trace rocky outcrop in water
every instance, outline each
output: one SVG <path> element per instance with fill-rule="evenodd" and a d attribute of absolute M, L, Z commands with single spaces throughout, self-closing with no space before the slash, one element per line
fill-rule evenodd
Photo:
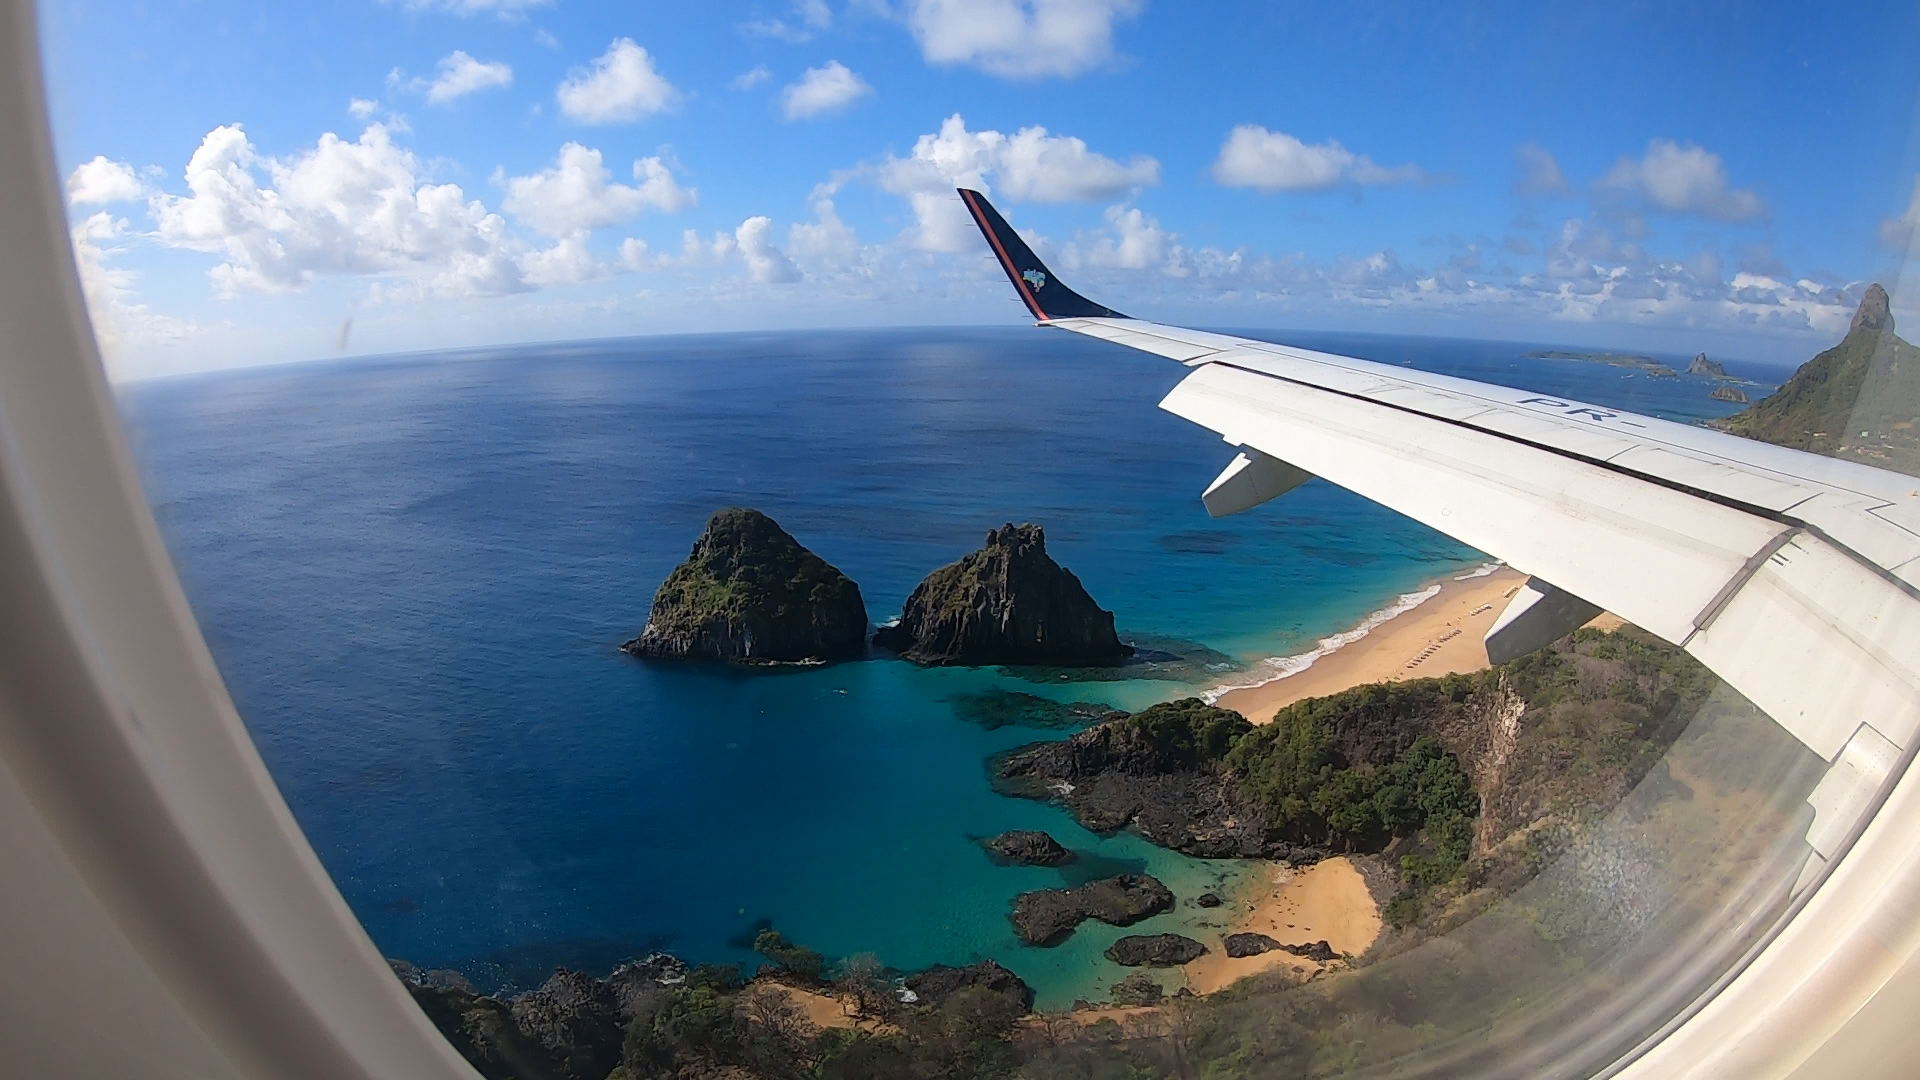
<path fill-rule="evenodd" d="M 991 959 L 963 967 L 936 965 L 905 979 L 904 986 L 914 994 L 919 1004 L 938 1008 L 952 995 L 971 988 L 982 988 L 1018 1004 L 1022 1013 L 1032 1010 L 1034 991 L 1014 973 Z"/>
<path fill-rule="evenodd" d="M 864 653 L 867 614 L 858 586 L 841 572 L 804 547 L 766 515 L 753 509 L 729 508 L 714 514 L 686 561 L 675 569 L 657 591 L 644 630 L 621 648 L 634 656 L 673 659 L 702 659 L 751 664 L 828 662 L 858 658 Z"/>
<path fill-rule="evenodd" d="M 1036 830 L 1013 830 L 998 835 L 985 842 L 988 849 L 1006 861 L 1018 865 L 1053 866 L 1072 861 L 1074 854 L 1045 832 Z"/>
<path fill-rule="evenodd" d="M 1213 892 L 1199 894 L 1194 900 L 1195 905 L 1204 908 L 1216 908 L 1222 905 L 1222 898 Z"/>
<path fill-rule="evenodd" d="M 1720 386 L 1713 389 L 1709 394 L 1713 399 L 1735 403 L 1744 404 L 1749 403 L 1750 399 L 1746 393 L 1734 387 L 1728 386 Z"/>
<path fill-rule="evenodd" d="M 1707 357 L 1706 353 L 1700 353 L 1695 356 L 1687 368 L 1687 374 L 1719 378 L 1727 378 L 1727 373 L 1723 365 Z"/>
<path fill-rule="evenodd" d="M 1281 943 L 1266 934 L 1250 932 L 1227 934 L 1223 939 L 1223 946 L 1226 955 L 1231 958 L 1242 958 L 1257 955 L 1281 948 Z"/>
<path fill-rule="evenodd" d="M 1298 862 L 1315 862 L 1318 853 L 1278 837 L 1265 825 L 1266 815 L 1223 770 L 1219 760 L 1228 743 L 1253 727 L 1241 715 L 1190 698 L 1162 704 L 1088 728 L 1067 739 L 1022 747 L 993 764 L 997 788 L 1006 794 L 1059 801 L 1089 830 L 1106 834 L 1131 826 L 1157 844 L 1198 857 L 1278 858 Z"/>
<path fill-rule="evenodd" d="M 1020 665 L 1099 666 L 1122 663 L 1134 650 L 1117 640 L 1112 613 L 1099 608 L 1076 577 L 1047 555 L 1043 530 L 1038 525 L 1009 525 L 988 532 L 984 547 L 929 575 L 910 595 L 897 625 L 881 628 L 874 636 L 874 644 L 924 665 Z"/>
<path fill-rule="evenodd" d="M 1168 967 L 1186 964 L 1206 954 L 1209 950 L 1201 942 L 1176 934 L 1166 933 L 1154 935 L 1128 935 L 1117 939 L 1105 952 L 1107 959 L 1125 966 L 1143 966 Z"/>
<path fill-rule="evenodd" d="M 1054 945 L 1066 937 L 1083 921 L 1091 917 L 1115 926 L 1128 926 L 1173 907 L 1174 896 L 1166 886 L 1152 876 L 1125 874 L 1069 888 L 1031 891 L 1017 896 L 1010 917 L 1017 932 L 1029 945 Z"/>

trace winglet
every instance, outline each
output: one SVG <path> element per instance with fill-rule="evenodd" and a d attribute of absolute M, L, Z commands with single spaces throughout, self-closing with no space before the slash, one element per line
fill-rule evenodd
<path fill-rule="evenodd" d="M 1053 274 L 980 192 L 962 188 L 957 191 L 1022 300 L 1038 321 L 1065 318 L 1129 318 L 1124 314 L 1088 300 L 1064 285 Z"/>

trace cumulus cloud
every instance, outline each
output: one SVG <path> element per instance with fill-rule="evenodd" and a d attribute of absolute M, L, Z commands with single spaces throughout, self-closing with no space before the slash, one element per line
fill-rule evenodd
<path fill-rule="evenodd" d="M 112 265 L 111 261 L 118 252 L 118 243 L 127 234 L 127 221 L 101 210 L 72 226 L 70 232 L 80 284 L 98 344 L 110 367 L 126 346 L 164 346 L 178 344 L 200 331 L 194 322 L 156 313 L 134 299 L 133 287 L 138 275 L 133 271 Z"/>
<path fill-rule="evenodd" d="M 910 156 L 885 160 L 877 171 L 882 188 L 907 197 L 916 214 L 915 243 L 924 250 L 945 251 L 965 250 L 973 241 L 971 220 L 951 190 L 956 187 L 988 188 L 990 177 L 1008 197 L 1018 201 L 1052 203 L 1105 200 L 1158 182 L 1159 163 L 1150 157 L 1137 156 L 1124 164 L 1090 150 L 1079 137 L 1050 135 L 1044 127 L 1029 127 L 1009 136 L 994 130 L 968 131 L 962 116 L 956 113 L 943 122 L 940 131 L 919 137 Z"/>
<path fill-rule="evenodd" d="M 615 39 L 607 51 L 586 68 L 575 69 L 557 89 L 556 98 L 563 114 L 576 122 L 598 125 L 633 122 L 673 107 L 679 100 L 679 92 L 658 72 L 648 51 L 628 38 Z"/>
<path fill-rule="evenodd" d="M 1133 270 L 1142 270 L 1165 265 L 1172 238 L 1156 220 L 1147 216 L 1140 209 L 1115 206 L 1107 210 L 1105 216 L 1109 233 L 1095 238 L 1087 248 L 1084 257 L 1086 262 L 1094 266 Z"/>
<path fill-rule="evenodd" d="M 354 98 L 349 101 L 348 110 L 349 114 L 357 119 L 368 119 L 379 107 L 378 102 L 370 99 Z"/>
<path fill-rule="evenodd" d="M 872 93 L 872 87 L 837 60 L 829 60 L 825 66 L 807 69 L 799 80 L 785 87 L 781 94 L 783 112 L 788 120 L 808 118 L 843 109 L 859 98 Z"/>
<path fill-rule="evenodd" d="M 735 90 L 743 91 L 752 89 L 772 79 L 772 72 L 764 65 L 758 65 L 731 80 L 729 86 Z"/>
<path fill-rule="evenodd" d="M 909 0 L 904 16 L 928 63 L 968 65 L 998 76 L 1017 79 L 1077 75 L 1111 58 L 1114 23 L 1139 13 L 1142 0 Z"/>
<path fill-rule="evenodd" d="M 513 77 L 511 66 L 503 62 L 482 62 L 461 50 L 457 50 L 438 61 L 436 76 L 425 87 L 427 101 L 431 104 L 447 104 L 463 96 L 485 89 L 511 85 Z"/>
<path fill-rule="evenodd" d="M 73 169 L 66 182 L 69 205 L 102 205 L 135 200 L 142 197 L 144 189 L 132 167 L 126 163 L 112 161 L 103 156 L 98 156 Z"/>
<path fill-rule="evenodd" d="M 1561 167 L 1551 153 L 1534 143 L 1528 143 L 1515 148 L 1516 175 L 1515 193 L 1525 196 L 1546 196 L 1567 194 L 1569 186 Z"/>
<path fill-rule="evenodd" d="M 1880 239 L 1886 247 L 1904 253 L 1909 249 L 1917 230 L 1920 230 L 1920 175 L 1916 175 L 1913 188 L 1906 208 L 1899 216 L 1882 219 L 1879 228 Z M 68 185 L 71 192 L 72 181 Z"/>
<path fill-rule="evenodd" d="M 680 186 L 663 160 L 656 156 L 634 161 L 632 168 L 637 187 L 613 182 L 600 151 L 570 141 L 562 147 L 553 165 L 533 175 L 509 178 L 504 183 L 506 194 L 502 205 L 507 211 L 545 235 L 558 237 L 625 221 L 646 208 L 669 213 L 689 208 L 698 199 L 696 190 Z"/>
<path fill-rule="evenodd" d="M 587 230 L 580 229 L 560 238 L 549 248 L 530 251 L 520 257 L 518 264 L 522 277 L 529 285 L 540 286 L 578 283 L 605 277 L 609 271 L 593 254 L 589 246 Z"/>
<path fill-rule="evenodd" d="M 1212 167 L 1212 175 L 1220 185 L 1250 188 L 1269 193 L 1314 191 L 1347 185 L 1368 185 L 1418 182 L 1426 176 L 1416 165 L 1381 167 L 1364 155 L 1356 155 L 1334 140 L 1310 145 L 1287 133 L 1270 131 L 1259 125 L 1238 125 L 1230 133 Z"/>
<path fill-rule="evenodd" d="M 741 25 L 741 30 L 750 35 L 770 38 L 791 43 L 801 43 L 812 39 L 816 33 L 831 27 L 832 13 L 825 0 L 794 0 L 794 21 L 782 19 L 763 19 L 750 21 Z"/>
<path fill-rule="evenodd" d="M 157 239 L 167 245 L 224 256 L 210 274 L 218 292 L 229 296 L 245 291 L 283 292 L 302 288 L 317 276 L 331 274 L 390 274 L 410 278 L 433 292 L 461 295 L 506 293 L 524 289 L 503 218 L 466 196 L 457 185 L 424 183 L 415 156 L 394 144 L 386 126 L 373 123 L 353 143 L 325 133 L 312 148 L 285 160 L 259 156 L 239 124 L 211 130 L 193 154 L 184 173 L 189 195 L 156 194 L 148 201 Z"/>
<path fill-rule="evenodd" d="M 736 230 L 734 236 L 735 243 L 746 263 L 750 279 L 756 283 L 766 284 L 794 282 L 801 278 L 797 268 L 784 252 L 772 242 L 772 221 L 768 216 L 760 215 L 746 219 Z"/>
<path fill-rule="evenodd" d="M 1759 195 L 1750 190 L 1732 188 L 1720 157 L 1698 146 L 1664 139 L 1653 139 L 1642 159 L 1621 158 L 1599 182 L 1600 193 L 1626 197 L 1662 212 L 1697 215 L 1725 221 L 1751 220 L 1764 216 L 1767 208 Z"/>

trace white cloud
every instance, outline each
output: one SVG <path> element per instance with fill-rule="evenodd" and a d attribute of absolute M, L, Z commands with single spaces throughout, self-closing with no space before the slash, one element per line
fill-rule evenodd
<path fill-rule="evenodd" d="M 553 0 L 401 0 L 402 5 L 410 10 L 434 12 L 465 16 L 492 14 L 504 19 L 521 18 L 526 10 L 549 5 Z"/>
<path fill-rule="evenodd" d="M 750 90 L 772 79 L 772 72 L 764 65 L 758 65 L 734 78 L 729 84 L 732 89 L 741 91 Z"/>
<path fill-rule="evenodd" d="M 70 234 L 83 295 L 99 347 L 110 369 L 117 369 L 116 359 L 126 348 L 175 345 L 196 334 L 200 328 L 191 321 L 154 313 L 145 305 L 134 301 L 133 285 L 139 276 L 133 271 L 111 265 L 117 242 L 127 233 L 127 222 L 101 210 L 71 227 Z"/>
<path fill-rule="evenodd" d="M 1162 265 L 1166 258 L 1171 238 L 1157 220 L 1147 217 L 1140 209 L 1115 206 L 1106 211 L 1106 222 L 1113 235 L 1100 237 L 1086 252 L 1086 261 L 1095 266 L 1140 270 Z"/>
<path fill-rule="evenodd" d="M 1879 229 L 1880 238 L 1885 246 L 1899 252 L 1907 252 L 1917 232 L 1920 232 L 1920 175 L 1916 175 L 1913 188 L 1906 209 L 1899 216 L 1882 219 Z"/>
<path fill-rule="evenodd" d="M 318 275 L 376 274 L 403 276 L 436 293 L 463 295 L 504 293 L 524 289 L 502 217 L 465 196 L 457 185 L 423 183 L 415 156 L 393 144 L 388 128 L 374 123 L 353 143 L 325 133 L 312 149 L 285 160 L 260 157 L 238 124 L 213 129 L 190 158 L 185 174 L 189 195 L 156 194 L 149 201 L 158 240 L 167 245 L 224 256 L 210 275 L 219 293 L 230 296 L 243 291 L 283 292 L 300 289 Z"/>
<path fill-rule="evenodd" d="M 734 240 L 746 263 L 751 281 L 762 284 L 794 282 L 800 279 L 800 273 L 791 260 L 771 240 L 772 221 L 768 216 L 760 215 L 746 219 L 735 231 Z"/>
<path fill-rule="evenodd" d="M 482 62 L 461 50 L 457 50 L 438 61 L 436 77 L 426 86 L 427 101 L 431 104 L 446 104 L 466 95 L 485 89 L 511 85 L 513 77 L 511 66 L 503 62 Z"/>
<path fill-rule="evenodd" d="M 809 118 L 845 108 L 858 98 L 872 93 L 872 87 L 856 74 L 836 60 L 829 60 L 825 66 L 808 69 L 798 81 L 784 88 L 781 95 L 783 111 L 787 119 Z"/>
<path fill-rule="evenodd" d="M 1654 138 L 1642 159 L 1621 158 L 1598 184 L 1603 191 L 1618 192 L 1640 200 L 1657 210 L 1681 214 L 1694 214 L 1726 221 L 1750 220 L 1764 216 L 1767 210 L 1761 197 L 1751 190 L 1731 188 L 1721 157 L 1698 146 Z"/>
<path fill-rule="evenodd" d="M 812 39 L 816 33 L 831 27 L 832 13 L 825 0 L 795 0 L 793 6 L 797 19 L 792 24 L 783 19 L 764 19 L 749 21 L 741 26 L 742 31 L 751 35 L 771 38 L 791 43 L 801 43 Z"/>
<path fill-rule="evenodd" d="M 590 249 L 586 230 L 581 229 L 562 236 L 552 247 L 527 252 L 519 258 L 519 270 L 527 284 L 538 286 L 579 283 L 608 276 L 608 269 L 595 258 Z"/>
<path fill-rule="evenodd" d="M 1569 191 L 1569 186 L 1563 171 L 1551 153 L 1533 142 L 1516 147 L 1515 158 L 1518 175 L 1515 184 L 1515 191 L 1522 196 L 1540 196 L 1563 195 Z"/>
<path fill-rule="evenodd" d="M 348 110 L 349 114 L 357 119 L 368 119 L 379 107 L 378 102 L 370 99 L 354 98 L 349 101 Z"/>
<path fill-rule="evenodd" d="M 557 237 L 621 222 L 646 209 L 672 213 L 693 205 L 698 193 L 678 184 L 667 165 L 657 156 L 634 161 L 632 172 L 639 185 L 633 186 L 612 182 L 600 151 L 570 141 L 562 147 L 554 164 L 536 174 L 506 179 L 503 206 L 507 211 L 545 235 Z"/>
<path fill-rule="evenodd" d="M 143 194 L 143 187 L 130 164 L 112 161 L 102 156 L 98 156 L 73 169 L 66 182 L 69 205 L 97 204 L 102 205 L 139 199 Z"/>
<path fill-rule="evenodd" d="M 1138 155 L 1125 165 L 1090 150 L 1076 137 L 1050 135 L 1043 127 L 1029 127 L 1010 137 L 994 130 L 969 131 L 959 113 L 948 118 L 937 133 L 921 135 L 909 158 L 888 158 L 877 170 L 882 188 L 907 197 L 916 214 L 915 245 L 927 251 L 959 251 L 975 243 L 972 221 L 953 192 L 954 187 L 987 188 L 991 176 L 1013 200 L 1050 203 L 1103 200 L 1158 181 L 1158 162 Z"/>
<path fill-rule="evenodd" d="M 1313 191 L 1351 184 L 1411 183 L 1425 178 L 1417 166 L 1380 167 L 1364 155 L 1356 155 L 1332 139 L 1320 144 L 1307 144 L 1287 133 L 1270 131 L 1259 125 L 1238 125 L 1230 133 L 1212 167 L 1212 176 L 1224 186 L 1253 188 L 1267 193 Z"/>
<path fill-rule="evenodd" d="M 546 28 L 536 28 L 531 36 L 534 43 L 545 48 L 553 49 L 560 47 L 560 40 Z"/>
<path fill-rule="evenodd" d="M 556 98 L 564 115 L 578 122 L 589 124 L 609 124 L 633 122 L 673 107 L 679 99 L 679 93 L 657 70 L 649 53 L 630 39 L 620 38 L 613 41 L 607 52 L 585 69 L 575 69 L 557 89 Z"/>
<path fill-rule="evenodd" d="M 1142 0 L 908 0 L 906 20 L 929 63 L 970 65 L 1007 79 L 1077 75 L 1111 58 L 1114 22 L 1138 14 Z"/>

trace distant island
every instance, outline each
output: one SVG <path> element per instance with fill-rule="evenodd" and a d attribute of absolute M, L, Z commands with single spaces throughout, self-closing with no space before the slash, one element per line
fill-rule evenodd
<path fill-rule="evenodd" d="M 1571 360 L 1639 370 L 1653 377 L 1666 378 L 1678 378 L 1678 373 L 1670 366 L 1643 355 L 1603 351 L 1544 350 L 1528 353 L 1527 358 Z"/>
<path fill-rule="evenodd" d="M 1719 429 L 1746 437 L 1920 476 L 1920 432 L 1916 431 L 1916 402 L 1920 402 L 1920 350 L 1897 335 L 1888 294 L 1879 283 L 1867 287 L 1844 339 L 1801 366 L 1777 391 L 1746 409 L 1715 423 Z"/>
<path fill-rule="evenodd" d="M 1729 378 L 1724 366 L 1717 361 L 1711 359 L 1704 353 L 1698 353 L 1690 363 L 1687 369 L 1687 374 L 1722 379 Z"/>

